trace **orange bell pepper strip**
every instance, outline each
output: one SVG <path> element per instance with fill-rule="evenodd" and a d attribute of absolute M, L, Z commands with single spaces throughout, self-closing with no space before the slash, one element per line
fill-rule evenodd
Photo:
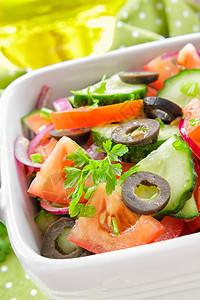
<path fill-rule="evenodd" d="M 72 129 L 97 126 L 108 124 L 114 122 L 118 122 L 127 119 L 135 117 L 140 115 L 143 104 L 143 100 L 135 100 L 131 101 L 128 101 L 111 105 L 103 106 L 96 108 L 81 107 L 79 108 L 70 109 L 66 111 L 54 112 L 50 114 L 51 118 L 56 130 L 63 129 Z"/>

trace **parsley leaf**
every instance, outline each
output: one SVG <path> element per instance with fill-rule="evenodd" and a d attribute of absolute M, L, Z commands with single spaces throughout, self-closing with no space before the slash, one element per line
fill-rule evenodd
<path fill-rule="evenodd" d="M 66 179 L 64 183 L 64 187 L 67 188 L 71 187 L 75 185 L 75 190 L 69 196 L 71 199 L 69 207 L 69 213 L 71 217 L 78 217 L 83 216 L 92 217 L 96 209 L 91 206 L 85 206 L 84 204 L 78 203 L 85 190 L 86 192 L 84 197 L 88 200 L 100 182 L 101 183 L 106 182 L 106 193 L 109 195 L 114 191 L 117 184 L 117 180 L 115 175 L 120 176 L 122 171 L 121 163 L 112 164 L 112 162 L 118 161 L 119 156 L 120 157 L 128 151 L 128 148 L 124 145 L 119 144 L 112 146 L 112 142 L 109 140 L 102 144 L 107 155 L 103 160 L 94 160 L 89 157 L 81 148 L 78 148 L 78 151 L 67 155 L 67 159 L 72 161 L 75 163 L 75 167 L 66 167 L 62 170 L 66 173 Z M 89 188 L 85 188 L 85 183 L 90 176 L 93 182 L 93 186 Z"/>
<path fill-rule="evenodd" d="M 135 173 L 138 172 L 139 165 L 135 165 L 132 167 L 119 178 L 120 182 L 121 180 L 121 185 L 122 185 L 126 178 Z"/>

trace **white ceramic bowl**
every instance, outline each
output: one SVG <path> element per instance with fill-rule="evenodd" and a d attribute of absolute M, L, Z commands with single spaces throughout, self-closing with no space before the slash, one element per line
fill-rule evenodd
<path fill-rule="evenodd" d="M 20 118 L 32 110 L 41 88 L 45 84 L 53 88 L 53 100 L 68 95 L 70 90 L 77 90 L 98 81 L 105 72 L 108 77 L 119 70 L 140 69 L 142 65 L 161 53 L 178 50 L 188 42 L 192 42 L 200 51 L 200 33 L 197 33 L 131 47 L 111 52 L 101 57 L 88 57 L 57 64 L 34 71 L 18 79 L 7 88 L 2 97 L 0 106 L 1 134 L 1 169 L 0 214 L 8 229 L 9 236 L 14 250 L 19 260 L 26 271 L 39 288 L 51 299 L 74 299 L 78 300 L 119 299 L 188 299 L 188 295 L 194 299 L 198 299 L 200 294 L 200 233 L 181 237 L 173 240 L 102 254 L 67 260 L 56 260 L 43 257 L 39 254 L 41 239 L 39 232 L 34 222 L 35 206 L 26 193 L 26 183 L 22 174 L 18 174 L 13 152 L 13 147 L 15 139 L 21 132 Z"/>

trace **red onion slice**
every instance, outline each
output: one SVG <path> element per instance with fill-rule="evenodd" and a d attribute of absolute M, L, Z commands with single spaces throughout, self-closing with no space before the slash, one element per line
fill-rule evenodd
<path fill-rule="evenodd" d="M 36 109 L 41 109 L 43 107 L 49 107 L 49 103 L 52 93 L 52 89 L 45 85 L 42 88 L 36 103 Z"/>
<path fill-rule="evenodd" d="M 61 98 L 57 99 L 57 100 L 53 102 L 53 105 L 56 111 L 62 111 L 67 110 L 72 108 L 72 106 L 68 99 L 66 98 Z"/>
<path fill-rule="evenodd" d="M 179 125 L 179 130 L 183 139 L 185 140 L 183 141 L 186 141 L 193 152 L 199 159 L 200 157 L 200 149 L 198 145 L 188 136 L 186 132 L 186 128 L 185 119 L 182 119 Z"/>
<path fill-rule="evenodd" d="M 47 211 L 52 214 L 68 214 L 69 212 L 69 207 L 65 206 L 57 207 L 52 205 L 52 203 L 45 199 L 42 199 L 40 202 L 41 207 Z"/>
<path fill-rule="evenodd" d="M 14 148 L 14 154 L 16 159 L 25 165 L 30 167 L 39 168 L 41 167 L 41 164 L 37 163 L 33 163 L 28 155 L 28 150 L 30 142 L 28 139 L 23 136 L 18 136 L 15 141 Z"/>
<path fill-rule="evenodd" d="M 30 157 L 31 154 L 33 154 L 36 147 L 44 137 L 49 131 L 54 129 L 54 125 L 53 124 L 49 124 L 51 125 L 45 127 L 32 139 L 28 148 L 28 156 Z"/>
<path fill-rule="evenodd" d="M 176 56 L 178 55 L 179 51 L 175 51 L 173 52 L 165 53 L 160 57 L 163 59 L 165 59 L 169 57 Z M 197 53 L 200 57 L 200 51 L 197 51 Z"/>

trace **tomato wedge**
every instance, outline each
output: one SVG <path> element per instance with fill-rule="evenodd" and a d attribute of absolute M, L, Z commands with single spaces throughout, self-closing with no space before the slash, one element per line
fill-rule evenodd
<path fill-rule="evenodd" d="M 32 114 L 26 118 L 26 122 L 34 133 L 37 134 L 42 126 L 48 126 L 53 123 L 52 122 L 50 119 L 43 117 L 39 112 L 35 114 Z"/>
<path fill-rule="evenodd" d="M 34 153 L 38 153 L 42 155 L 44 161 L 48 158 L 50 154 L 53 150 L 55 147 L 57 143 L 57 140 L 53 138 L 50 139 L 50 140 L 48 138 L 41 140 L 41 141 L 37 146 L 34 151 Z"/>
<path fill-rule="evenodd" d="M 100 253 L 133 247 L 153 242 L 164 230 L 164 226 L 158 221 L 151 216 L 141 216 L 140 218 L 135 214 L 127 209 L 121 200 L 120 193 L 115 190 L 112 194 L 108 196 L 105 189 L 105 184 L 101 183 L 98 187 L 86 205 L 91 205 L 96 206 L 97 212 L 93 218 L 80 217 L 76 222 L 69 235 L 68 240 L 94 253 Z M 116 234 L 113 229 L 114 219 L 117 226 L 118 233 Z"/>
<path fill-rule="evenodd" d="M 58 112 L 54 112 L 50 114 L 52 121 L 54 125 L 56 130 L 63 129 L 73 129 L 80 128 L 80 123 L 82 127 L 89 127 L 108 124 L 113 122 L 117 122 L 126 119 L 140 115 L 142 106 L 143 104 L 142 100 L 135 100 L 133 101 L 128 101 L 121 103 L 110 105 L 105 106 L 101 106 L 97 108 L 90 109 L 86 107 L 76 108 L 65 111 Z"/>
<path fill-rule="evenodd" d="M 156 242 L 166 240 L 175 238 L 179 237 L 182 231 L 184 222 L 183 220 L 174 218 L 167 216 L 165 216 L 161 222 L 161 223 L 165 228 L 164 230 L 156 240 L 155 240 Z"/>
<path fill-rule="evenodd" d="M 177 58 L 176 73 L 177 73 L 182 69 L 199 69 L 200 67 L 200 58 L 195 47 L 190 43 L 189 43 L 183 47 L 179 52 Z"/>
<path fill-rule="evenodd" d="M 184 107 L 183 112 L 185 116 L 186 128 L 186 132 L 189 137 L 194 141 L 197 143 L 200 143 L 200 125 L 198 125 L 198 121 L 196 126 L 194 125 L 195 126 L 190 125 L 190 120 L 196 119 L 200 119 L 200 101 L 198 98 L 194 98 Z"/>
<path fill-rule="evenodd" d="M 69 194 L 74 191 L 74 187 L 66 189 L 64 189 L 65 174 L 62 169 L 66 166 L 72 166 L 72 162 L 66 159 L 66 155 L 70 154 L 72 152 L 76 152 L 78 145 L 68 137 L 62 137 L 57 143 L 55 147 L 49 156 L 43 164 L 39 172 L 37 172 L 36 176 L 29 187 L 28 192 L 35 196 L 46 199 L 51 202 L 60 203 L 60 204 L 69 205 L 70 199 L 68 198 Z M 86 202 L 87 200 L 82 197 L 79 202 Z M 89 178 L 87 182 L 90 186 L 90 182 Z"/>

